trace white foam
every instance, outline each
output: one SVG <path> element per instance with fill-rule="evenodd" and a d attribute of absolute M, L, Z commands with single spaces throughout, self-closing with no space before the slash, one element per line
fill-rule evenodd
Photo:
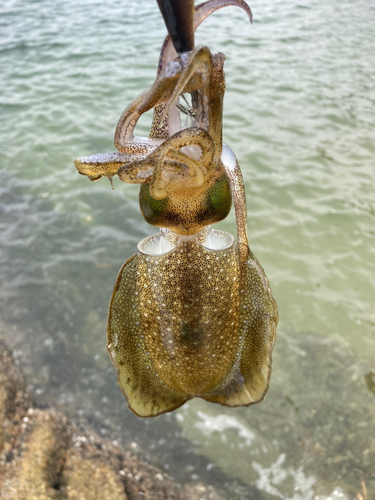
<path fill-rule="evenodd" d="M 195 423 L 195 427 L 199 429 L 204 435 L 210 436 L 214 431 L 222 434 L 229 429 L 236 429 L 238 432 L 238 438 L 248 446 L 254 441 L 256 437 L 254 433 L 234 417 L 223 414 L 215 416 L 210 415 L 198 410 L 197 415 L 201 420 Z"/>

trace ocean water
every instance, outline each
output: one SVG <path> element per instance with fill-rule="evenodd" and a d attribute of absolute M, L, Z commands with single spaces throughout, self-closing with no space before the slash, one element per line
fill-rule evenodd
<path fill-rule="evenodd" d="M 41 406 L 53 405 L 74 416 L 83 416 L 103 434 L 145 452 L 151 460 L 181 482 L 202 480 L 214 485 L 227 499 L 352 500 L 367 489 L 368 499 L 375 497 L 375 69 L 375 6 L 372 1 L 252 0 L 254 23 L 250 26 L 243 11 L 232 6 L 216 13 L 199 28 L 195 42 L 226 54 L 226 93 L 224 113 L 224 140 L 235 152 L 242 168 L 247 191 L 250 245 L 266 272 L 279 307 L 280 318 L 269 393 L 263 403 L 249 408 L 228 409 L 196 399 L 170 414 L 143 421 L 129 412 L 105 349 L 107 308 L 117 272 L 142 238 L 156 231 L 140 217 L 137 186 L 116 182 L 114 192 L 105 178 L 94 184 L 76 173 L 73 158 L 113 150 L 113 132 L 123 110 L 139 92 L 152 84 L 165 29 L 155 1 L 37 0 L 9 0 L 0 4 L 0 313 L 5 338 L 25 371 L 29 387 Z M 234 211 L 217 227 L 235 233 Z M 141 118 L 137 135 L 147 135 L 151 117 Z"/>

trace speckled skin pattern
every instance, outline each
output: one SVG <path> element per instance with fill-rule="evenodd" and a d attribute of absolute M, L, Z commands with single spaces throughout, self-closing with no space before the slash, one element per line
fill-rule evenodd
<path fill-rule="evenodd" d="M 277 307 L 264 272 L 248 246 L 246 199 L 241 171 L 233 152 L 222 143 L 222 115 L 225 86 L 223 67 L 225 56 L 221 54 L 212 55 L 207 47 L 196 47 L 192 52 L 176 57 L 167 38 L 163 45 L 156 82 L 132 102 L 122 114 L 115 132 L 115 144 L 119 152 L 75 159 L 75 164 L 79 172 L 94 180 L 104 176 L 111 177 L 117 174 L 123 182 L 140 183 L 140 209 L 147 222 L 161 229 L 161 233 L 145 240 L 138 245 L 139 252 L 128 260 L 120 270 L 110 304 L 108 322 L 108 351 L 118 374 L 118 381 L 133 412 L 142 417 L 154 416 L 175 409 L 191 398 L 198 397 L 227 406 L 249 405 L 262 400 L 268 388 L 271 371 L 271 356 L 278 320 Z M 195 28 L 213 11 L 226 5 L 238 5 L 246 11 L 251 19 L 251 11 L 243 0 L 212 0 L 195 8 Z M 230 210 L 233 197 L 237 227 L 237 243 L 226 233 L 211 230 L 209 225 L 224 219 Z M 140 115 L 154 107 L 154 119 L 148 139 L 134 137 L 133 132 Z M 183 129 L 179 123 L 179 97 L 183 94 L 192 94 L 191 108 L 184 111 L 190 116 L 192 126 Z"/>
<path fill-rule="evenodd" d="M 132 410 L 139 416 L 153 416 L 176 408 L 195 396 L 228 406 L 248 405 L 262 400 L 268 385 L 271 369 L 271 353 L 274 341 L 277 318 L 276 306 L 263 270 L 246 246 L 233 245 L 228 249 L 217 251 L 209 250 L 194 242 L 183 242 L 166 255 L 152 256 L 140 253 L 132 257 L 120 271 L 110 305 L 108 329 L 108 350 L 118 371 L 119 383 Z"/>

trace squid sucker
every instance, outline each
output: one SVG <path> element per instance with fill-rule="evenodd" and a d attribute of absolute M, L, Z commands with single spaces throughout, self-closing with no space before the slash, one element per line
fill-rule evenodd
<path fill-rule="evenodd" d="M 125 263 L 119 272 L 109 307 L 107 349 L 118 374 L 118 381 L 132 411 L 140 417 L 150 417 L 176 409 L 194 397 L 232 407 L 250 405 L 261 401 L 268 390 L 278 315 L 267 277 L 248 245 L 246 199 L 241 171 L 233 151 L 222 142 L 223 101 L 225 89 L 223 53 L 212 54 L 207 46 L 194 46 L 194 30 L 215 10 L 228 5 L 240 6 L 251 20 L 251 10 L 243 0 L 210 0 L 193 8 L 193 1 L 158 0 L 159 4 L 166 6 L 163 14 L 168 30 L 176 37 L 167 37 L 162 48 L 155 83 L 130 103 L 121 116 L 115 132 L 116 152 L 77 158 L 74 163 L 78 171 L 93 180 L 117 175 L 122 181 L 140 184 L 139 202 L 142 215 L 148 223 L 159 228 L 159 233 L 142 240 L 138 245 L 138 252 Z M 237 238 L 226 232 L 212 229 L 211 225 L 224 219 L 230 211 L 233 200 L 235 207 Z M 155 115 L 148 138 L 134 136 L 134 130 L 140 115 L 152 109 Z M 169 6 L 184 3 L 192 8 L 191 20 L 182 25 L 182 36 L 178 38 L 179 8 L 172 12 Z"/>

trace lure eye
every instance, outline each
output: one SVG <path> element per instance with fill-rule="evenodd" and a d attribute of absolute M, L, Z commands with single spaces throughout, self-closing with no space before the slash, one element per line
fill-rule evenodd
<path fill-rule="evenodd" d="M 192 51 L 194 47 L 194 0 L 157 0 L 159 7 L 172 42 L 177 53 Z"/>

